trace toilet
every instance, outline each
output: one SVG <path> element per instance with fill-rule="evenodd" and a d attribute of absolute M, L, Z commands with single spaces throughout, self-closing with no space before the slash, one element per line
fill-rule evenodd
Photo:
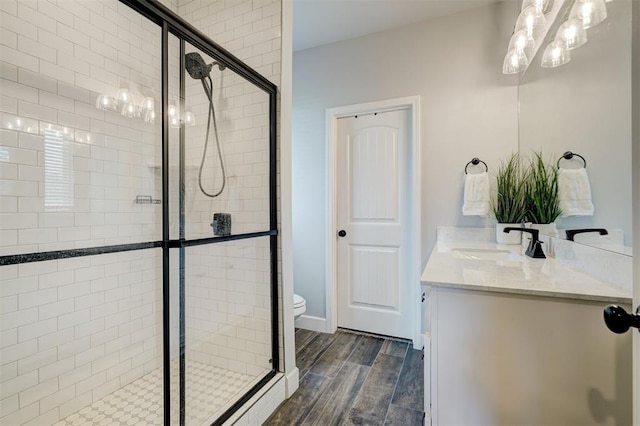
<path fill-rule="evenodd" d="M 296 294 L 295 293 L 293 298 L 294 304 L 294 319 L 296 319 L 303 314 L 306 310 L 306 300 L 302 297 Z"/>

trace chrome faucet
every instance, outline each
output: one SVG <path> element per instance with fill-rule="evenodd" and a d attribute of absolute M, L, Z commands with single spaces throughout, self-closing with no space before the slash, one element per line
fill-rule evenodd
<path fill-rule="evenodd" d="M 542 243 L 539 239 L 539 230 L 537 229 L 514 227 L 507 227 L 503 229 L 505 233 L 509 233 L 511 231 L 516 231 L 526 233 L 530 233 L 532 237 L 525 253 L 529 257 L 540 259 L 547 259 L 543 251 L 541 245 Z"/>

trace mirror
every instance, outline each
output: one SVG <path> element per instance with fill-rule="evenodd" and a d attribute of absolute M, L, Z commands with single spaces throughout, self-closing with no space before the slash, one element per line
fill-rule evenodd
<path fill-rule="evenodd" d="M 542 68 L 541 62 L 544 49 L 555 37 L 558 28 L 567 18 L 574 0 L 567 0 L 528 69 L 521 77 L 519 87 L 519 149 L 522 156 L 527 157 L 535 151 L 541 151 L 545 159 L 555 164 L 567 150 L 579 154 L 586 160 L 594 212 L 592 216 L 562 216 L 556 221 L 558 229 L 606 228 L 610 235 L 604 236 L 594 233 L 576 235 L 575 241 L 630 255 L 632 235 L 631 90 L 631 58 L 632 0 L 616 0 L 606 3 L 608 17 L 603 22 L 587 30 L 588 41 L 585 45 L 570 51 L 571 59 L 569 63 L 556 68 Z M 580 158 L 575 155 L 571 160 L 560 159 L 560 168 L 577 168 L 585 166 Z"/>

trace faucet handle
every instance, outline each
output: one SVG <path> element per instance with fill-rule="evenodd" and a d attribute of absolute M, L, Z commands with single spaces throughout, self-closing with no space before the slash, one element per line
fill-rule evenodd
<path fill-rule="evenodd" d="M 535 237 L 530 240 L 530 243 L 525 253 L 527 256 L 538 259 L 546 259 L 542 246 L 543 242 L 539 240 L 538 241 Z"/>

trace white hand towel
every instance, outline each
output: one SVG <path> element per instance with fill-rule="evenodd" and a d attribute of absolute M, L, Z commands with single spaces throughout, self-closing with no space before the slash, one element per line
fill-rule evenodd
<path fill-rule="evenodd" d="M 463 207 L 462 209 L 463 215 L 468 216 L 478 215 L 479 216 L 488 216 L 490 210 L 490 206 L 489 202 L 490 198 L 490 186 L 488 172 L 481 172 L 483 173 L 469 174 L 465 174 L 465 181 Z"/>
<path fill-rule="evenodd" d="M 594 208 L 591 197 L 591 191 L 588 176 L 585 168 L 573 169 L 568 169 L 560 168 L 558 175 L 558 192 L 559 204 L 563 217 L 570 216 L 592 216 L 594 213 Z"/>

